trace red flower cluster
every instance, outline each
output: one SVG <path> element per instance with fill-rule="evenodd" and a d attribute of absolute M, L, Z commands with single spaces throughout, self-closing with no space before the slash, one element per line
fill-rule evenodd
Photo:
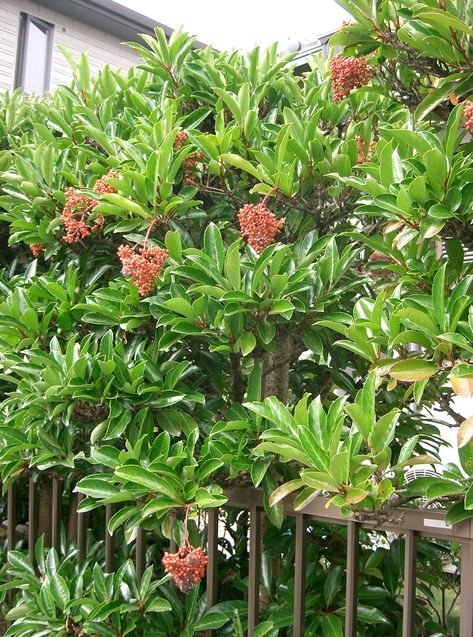
<path fill-rule="evenodd" d="M 185 159 L 183 163 L 184 169 L 183 179 L 185 183 L 192 183 L 197 172 L 197 164 L 203 160 L 205 156 L 202 152 L 193 152 Z"/>
<path fill-rule="evenodd" d="M 464 111 L 465 127 L 469 132 L 473 134 L 473 101 L 468 100 L 465 102 Z"/>
<path fill-rule="evenodd" d="M 197 174 L 197 165 L 204 159 L 205 155 L 201 152 L 196 151 L 190 154 L 183 162 L 183 179 L 184 183 L 193 183 Z M 177 150 L 181 149 L 188 139 L 188 134 L 184 131 L 179 131 L 176 136 L 174 143 L 174 149 Z"/>
<path fill-rule="evenodd" d="M 88 237 L 91 233 L 96 231 L 103 226 L 104 220 L 102 215 L 97 215 L 94 225 L 90 225 L 89 215 L 98 203 L 96 200 L 72 188 L 65 189 L 66 203 L 60 218 L 64 225 L 66 230 L 63 240 L 66 243 L 74 243 L 84 238 Z"/>
<path fill-rule="evenodd" d="M 331 76 L 333 97 L 336 102 L 340 101 L 349 95 L 352 89 L 363 87 L 369 82 L 372 72 L 368 67 L 365 58 L 345 57 L 338 55 L 331 60 Z"/>
<path fill-rule="evenodd" d="M 28 244 L 28 246 L 35 257 L 38 258 L 46 246 L 44 245 L 46 244 Z"/>
<path fill-rule="evenodd" d="M 66 203 L 64 207 L 60 218 L 66 228 L 66 233 L 62 240 L 66 243 L 74 243 L 89 236 L 104 226 L 104 217 L 100 214 L 96 215 L 94 224 L 90 222 L 90 214 L 98 204 L 98 201 L 80 191 L 73 188 L 67 188 L 64 193 L 66 197 Z M 116 192 L 116 189 L 105 181 L 107 178 L 118 178 L 118 173 L 112 169 L 105 177 L 98 179 L 93 188 L 94 192 L 101 194 Z"/>
<path fill-rule="evenodd" d="M 189 593 L 192 588 L 199 583 L 205 575 L 208 558 L 201 547 L 194 548 L 186 542 L 176 553 L 165 553 L 162 562 L 165 568 L 165 572 L 170 574 L 180 591 L 184 593 Z"/>
<path fill-rule="evenodd" d="M 121 245 L 118 249 L 117 255 L 122 263 L 122 272 L 125 276 L 129 276 L 137 288 L 141 297 L 145 297 L 154 290 L 155 284 L 165 260 L 168 255 L 167 250 L 153 246 L 140 248 L 136 253 L 131 246 L 125 245 Z"/>
<path fill-rule="evenodd" d="M 255 205 L 251 204 L 247 204 L 238 211 L 238 218 L 242 236 L 247 238 L 249 245 L 259 254 L 268 246 L 274 243 L 275 238 L 281 231 L 284 225 L 285 219 L 278 220 L 274 214 L 268 209 L 264 203 Z"/>
<path fill-rule="evenodd" d="M 119 176 L 118 172 L 114 170 L 110 170 L 106 176 L 98 179 L 95 184 L 93 189 L 95 193 L 101 194 L 114 193 L 116 192 L 116 188 L 110 184 L 106 182 L 106 179 L 116 178 L 120 177 Z"/>
<path fill-rule="evenodd" d="M 187 141 L 188 137 L 187 133 L 184 131 L 179 131 L 176 136 L 174 143 L 174 148 L 175 150 L 179 150 L 184 144 Z"/>
<path fill-rule="evenodd" d="M 360 135 L 356 135 L 355 139 L 357 147 L 358 152 L 358 156 L 357 163 L 364 163 L 370 160 L 375 153 L 376 141 L 372 140 L 369 145 L 367 154 L 365 151 L 366 143 Z"/>

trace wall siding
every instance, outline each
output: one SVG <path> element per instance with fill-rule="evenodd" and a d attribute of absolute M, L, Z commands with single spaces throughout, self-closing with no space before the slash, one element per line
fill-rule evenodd
<path fill-rule="evenodd" d="M 64 46 L 70 50 L 76 59 L 83 52 L 88 52 L 91 69 L 94 74 L 107 63 L 113 68 L 120 68 L 125 70 L 137 62 L 139 58 L 135 52 L 120 43 L 119 39 L 111 35 L 49 9 L 29 0 L 0 0 L 0 91 L 12 89 L 14 84 L 20 16 L 20 12 L 28 13 L 54 25 L 54 37 L 50 84 L 51 90 L 61 84 L 68 84 L 71 79 L 70 69 L 62 54 L 58 49 L 58 45 Z"/>

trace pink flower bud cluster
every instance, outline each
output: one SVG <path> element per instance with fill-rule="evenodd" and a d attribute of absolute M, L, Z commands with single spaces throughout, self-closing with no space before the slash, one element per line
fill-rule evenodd
<path fill-rule="evenodd" d="M 64 193 L 66 198 L 66 202 L 62 212 L 60 218 L 65 227 L 66 232 L 63 237 L 63 241 L 70 244 L 75 243 L 85 238 L 98 231 L 104 224 L 104 217 L 100 214 L 95 215 L 93 222 L 90 217 L 99 202 L 95 199 L 77 189 L 71 188 L 67 188 Z M 112 169 L 104 178 L 98 179 L 93 189 L 97 194 L 113 193 L 117 190 L 105 181 L 107 178 L 118 178 L 118 173 Z"/>
<path fill-rule="evenodd" d="M 473 101 L 467 100 L 465 103 L 464 110 L 463 115 L 464 113 L 465 127 L 470 133 L 473 133 Z"/>
<path fill-rule="evenodd" d="M 188 544 L 184 544 L 176 553 L 165 553 L 162 562 L 165 568 L 165 572 L 171 575 L 175 583 L 181 592 L 185 593 L 189 593 L 192 588 L 198 584 L 205 575 L 208 559 L 201 547 L 194 548 Z"/>
<path fill-rule="evenodd" d="M 376 141 L 374 140 L 371 141 L 368 147 L 368 151 L 366 153 L 366 143 L 359 134 L 354 137 L 356 142 L 358 153 L 357 163 L 364 163 L 371 160 L 371 159 L 375 153 Z"/>
<path fill-rule="evenodd" d="M 259 254 L 268 246 L 274 243 L 276 236 L 280 233 L 283 228 L 285 220 L 279 219 L 268 209 L 264 203 L 255 205 L 251 204 L 247 204 L 238 211 L 238 220 L 240 225 L 242 236 L 246 238 L 249 245 Z"/>
<path fill-rule="evenodd" d="M 368 66 L 365 58 L 349 57 L 338 55 L 331 60 L 331 74 L 332 90 L 334 99 L 337 103 L 347 97 L 353 89 L 362 87 L 368 84 L 372 73 Z"/>
<path fill-rule="evenodd" d="M 136 252 L 130 245 L 121 245 L 118 249 L 117 255 L 122 263 L 122 273 L 126 276 L 130 277 L 137 288 L 141 297 L 147 296 L 154 290 L 156 281 L 158 278 L 164 262 L 168 255 L 166 250 L 152 245 L 148 247 L 142 247 Z"/>

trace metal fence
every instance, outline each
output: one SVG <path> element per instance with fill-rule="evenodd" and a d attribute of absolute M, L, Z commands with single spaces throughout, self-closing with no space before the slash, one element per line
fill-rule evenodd
<path fill-rule="evenodd" d="M 317 497 L 301 511 L 294 511 L 292 498 L 288 496 L 284 502 L 286 516 L 295 516 L 294 597 L 293 636 L 300 637 L 304 635 L 306 575 L 306 544 L 308 523 L 319 522 L 334 523 L 347 526 L 345 637 L 357 637 L 357 611 L 359 532 L 360 528 L 395 532 L 403 535 L 405 540 L 403 619 L 402 637 L 414 637 L 416 604 L 416 543 L 418 537 L 423 537 L 461 543 L 460 637 L 473 637 L 473 519 L 449 527 L 445 522 L 445 512 L 437 510 L 399 508 L 394 511 L 391 518 L 380 526 L 373 522 L 360 522 L 342 518 L 337 507 L 327 506 L 327 498 Z M 248 637 L 253 637 L 258 621 L 260 590 L 260 571 L 263 499 L 262 491 L 250 487 L 227 488 L 228 506 L 249 511 L 249 545 L 248 610 Z M 207 515 L 207 543 L 208 565 L 206 584 L 208 608 L 218 602 L 217 572 L 219 528 L 219 509 L 210 509 Z M 51 546 L 59 548 L 62 513 L 62 481 L 53 478 L 52 489 L 51 522 L 52 526 Z M 38 497 L 36 484 L 30 479 L 29 484 L 27 542 L 30 559 L 34 559 L 34 546 L 37 536 Z M 16 487 L 12 485 L 7 494 L 7 550 L 14 549 L 16 542 Z M 135 563 L 137 576 L 141 577 L 146 565 L 146 534 L 140 530 L 135 541 Z M 85 556 L 88 521 L 88 513 L 78 513 L 77 518 L 77 543 L 79 559 Z M 114 569 L 114 540 L 105 527 L 105 568 L 108 573 Z M 113 513 L 112 505 L 106 505 L 106 524 Z M 212 637 L 217 633 L 209 629 L 205 637 Z"/>

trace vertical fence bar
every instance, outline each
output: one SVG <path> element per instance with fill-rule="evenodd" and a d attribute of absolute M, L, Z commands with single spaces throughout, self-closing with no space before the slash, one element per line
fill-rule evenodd
<path fill-rule="evenodd" d="M 37 491 L 36 484 L 33 478 L 29 478 L 28 505 L 28 553 L 30 561 L 33 563 L 35 557 L 34 550 L 37 532 L 37 521 L 36 517 L 37 509 Z"/>
<path fill-rule="evenodd" d="M 218 530 L 219 508 L 213 508 L 208 511 L 207 518 L 207 554 L 208 558 L 207 569 L 207 608 L 210 608 L 217 603 L 217 582 L 218 548 Z M 206 637 L 212 637 L 216 632 L 212 630 L 206 630 Z"/>
<path fill-rule="evenodd" d="M 14 484 L 7 490 L 7 551 L 14 550 L 16 543 L 16 485 Z M 9 590 L 7 596 L 8 603 L 11 604 L 13 599 L 13 590 Z"/>
<path fill-rule="evenodd" d="M 304 637 L 305 612 L 306 576 L 306 520 L 304 514 L 300 513 L 296 513 L 295 544 L 295 569 L 294 592 L 294 626 L 293 633 L 294 637 Z"/>
<path fill-rule="evenodd" d="M 109 533 L 108 528 L 109 522 L 115 511 L 114 505 L 110 504 L 106 505 L 105 516 L 105 571 L 108 573 L 112 572 L 114 567 L 114 552 L 115 544 L 114 537 Z"/>
<path fill-rule="evenodd" d="M 86 512 L 81 512 L 77 511 L 77 541 L 78 557 L 79 561 L 83 560 L 86 556 L 87 544 L 87 537 L 88 515 Z M 86 497 L 83 493 L 78 493 L 77 502 L 77 508 L 80 504 Z"/>
<path fill-rule="evenodd" d="M 252 506 L 250 510 L 249 539 L 249 577 L 248 600 L 248 637 L 254 637 L 254 629 L 258 622 L 259 600 L 260 574 L 261 540 L 261 526 L 260 511 L 256 506 Z"/>
<path fill-rule="evenodd" d="M 14 550 L 16 543 L 16 485 L 14 484 L 7 490 L 7 550 Z"/>
<path fill-rule="evenodd" d="M 346 602 L 345 637 L 356 637 L 357 631 L 357 600 L 358 578 L 359 529 L 358 523 L 352 520 L 348 522 L 347 533 L 346 591 Z"/>
<path fill-rule="evenodd" d="M 51 507 L 52 505 L 51 518 L 51 546 L 58 552 L 60 545 L 61 512 L 62 506 L 62 482 L 57 478 L 53 478 L 52 487 L 52 500 Z"/>
<path fill-rule="evenodd" d="M 462 543 L 461 550 L 461 560 L 460 573 L 461 577 L 460 608 L 460 626 L 459 637 L 473 637 L 473 540 L 467 540 Z"/>
<path fill-rule="evenodd" d="M 145 569 L 146 553 L 146 540 L 145 531 L 141 528 L 139 528 L 137 534 L 135 545 L 135 566 L 137 578 L 140 581 Z"/>
<path fill-rule="evenodd" d="M 416 535 L 414 531 L 408 530 L 405 534 L 404 578 L 403 615 L 403 622 L 402 637 L 414 637 L 415 633 L 416 594 Z"/>

